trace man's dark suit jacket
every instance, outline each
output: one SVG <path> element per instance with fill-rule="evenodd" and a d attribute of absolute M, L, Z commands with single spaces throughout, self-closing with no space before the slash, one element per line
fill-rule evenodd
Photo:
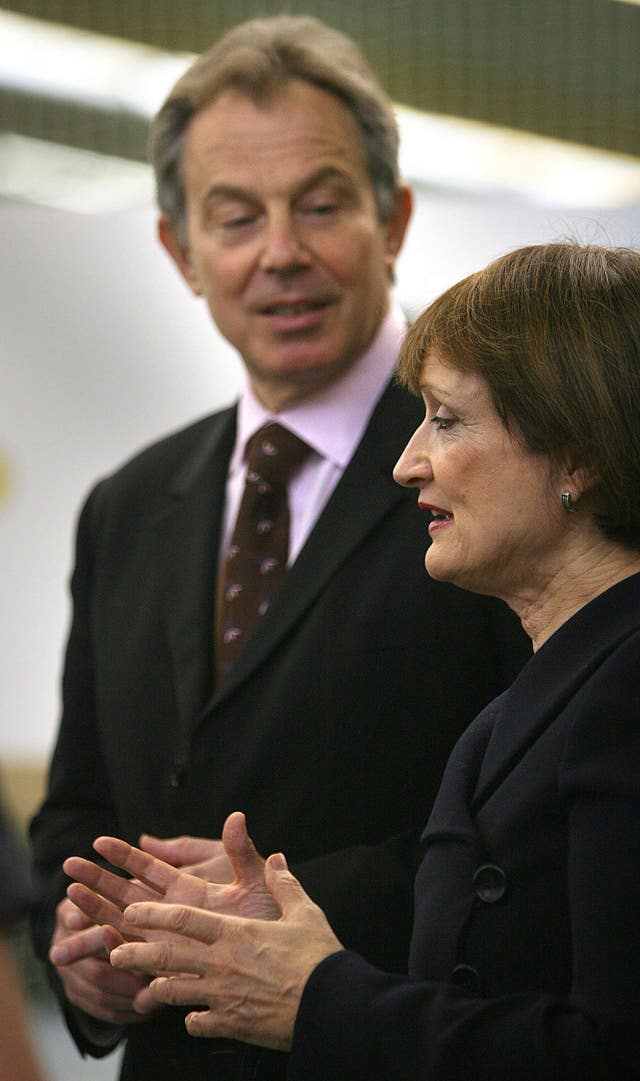
<path fill-rule="evenodd" d="M 638 1081 L 640 1072 L 640 574 L 599 596 L 570 620 L 536 653 L 511 688 L 468 729 L 453 753 L 423 839 L 424 857 L 416 881 L 416 908 L 410 979 L 384 975 L 350 952 L 334 954 L 315 970 L 306 986 L 297 1021 L 290 1077 L 294 1081 L 569 1081 Z"/>
<path fill-rule="evenodd" d="M 283 849 L 311 895 L 325 908 L 342 940 L 377 964 L 406 970 L 415 865 L 412 848 L 431 807 L 449 751 L 458 735 L 481 707 L 509 682 L 530 650 L 517 623 L 502 605 L 430 581 L 425 571 L 426 519 L 416 508 L 416 496 L 393 483 L 392 467 L 423 413 L 419 403 L 393 384 L 381 398 L 358 449 L 258 630 L 222 686 L 212 689 L 212 624 L 218 544 L 228 464 L 235 436 L 235 409 L 220 412 L 146 450 L 93 491 L 81 515 L 72 587 L 74 610 L 63 681 L 64 707 L 46 801 L 31 827 L 36 863 L 47 892 L 34 920 L 37 950 L 45 958 L 56 908 L 67 882 L 59 867 L 68 854 L 92 855 L 91 842 L 99 834 L 117 834 L 135 843 L 139 834 L 219 836 L 225 817 L 234 809 L 245 810 L 251 835 L 262 853 Z M 214 1041 L 194 1041 L 184 1030 L 182 1010 L 129 1029 L 123 1076 L 137 1081 L 216 1080 Z M 66 1013 L 80 1049 L 101 1053 L 72 1009 Z"/>

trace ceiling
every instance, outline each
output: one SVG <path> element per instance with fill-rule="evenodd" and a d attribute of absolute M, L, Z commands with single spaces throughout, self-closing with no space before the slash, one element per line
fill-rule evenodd
<path fill-rule="evenodd" d="M 149 46 L 165 52 L 200 52 L 230 26 L 255 14 L 312 13 L 352 35 L 360 43 L 395 101 L 437 114 L 469 118 L 640 157 L 640 5 L 619 0 L 351 0 L 290 0 L 286 5 L 275 0 L 120 0 L 15 0 L 0 7 L 0 13 L 12 13 Z M 0 33 L 0 111 L 6 131 L 136 160 L 144 159 L 147 117 L 114 101 L 104 103 L 38 89 L 37 71 L 23 70 L 19 79 L 5 71 Z"/>

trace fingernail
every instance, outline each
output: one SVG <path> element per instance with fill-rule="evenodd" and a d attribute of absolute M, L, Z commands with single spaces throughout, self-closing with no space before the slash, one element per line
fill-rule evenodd
<path fill-rule="evenodd" d="M 56 946 L 51 948 L 49 954 L 49 958 L 52 964 L 57 965 L 63 965 L 67 963 L 69 959 L 68 949 L 63 946 Z"/>
<path fill-rule="evenodd" d="M 130 907 L 126 908 L 124 912 L 124 917 L 128 922 L 135 923 L 138 921 L 138 912 L 136 908 Z"/>

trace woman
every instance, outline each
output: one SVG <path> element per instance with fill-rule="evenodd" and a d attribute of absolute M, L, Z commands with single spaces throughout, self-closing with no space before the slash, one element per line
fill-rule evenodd
<path fill-rule="evenodd" d="M 407 336 L 399 377 L 424 398 L 426 415 L 395 468 L 396 480 L 417 490 L 419 506 L 429 514 L 426 568 L 433 577 L 502 598 L 518 613 L 535 647 L 533 657 L 511 688 L 479 716 L 455 748 L 423 840 L 409 977 L 384 974 L 344 949 L 277 854 L 266 862 L 265 917 L 275 902 L 283 915 L 274 922 L 217 914 L 186 906 L 144 902 L 127 908 L 123 925 L 161 940 L 123 943 L 110 954 L 113 965 L 163 974 L 150 985 L 158 1001 L 206 1006 L 189 1014 L 186 1027 L 194 1035 L 221 1035 L 292 1050 L 290 1078 L 302 1081 L 409 1079 L 491 1081 L 617 1081 L 640 1077 L 640 537 L 640 253 L 554 243 L 520 249 L 452 287 L 423 313 Z M 108 841 L 97 847 L 136 871 L 137 855 Z M 156 867 L 147 879 L 161 888 Z M 425 650 L 437 627 L 425 631 Z"/>

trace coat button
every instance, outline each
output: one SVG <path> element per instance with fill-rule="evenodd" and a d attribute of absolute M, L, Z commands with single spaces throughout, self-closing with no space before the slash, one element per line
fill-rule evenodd
<path fill-rule="evenodd" d="M 493 904 L 501 900 L 506 890 L 506 876 L 500 867 L 492 864 L 484 864 L 477 868 L 473 878 L 473 883 L 477 897 L 487 904 Z"/>
<path fill-rule="evenodd" d="M 176 759 L 173 764 L 173 766 L 169 778 L 170 787 L 177 790 L 183 784 L 185 769 L 185 762 L 181 759 Z"/>
<path fill-rule="evenodd" d="M 471 994 L 480 992 L 480 976 L 477 970 L 473 966 L 461 963 L 455 966 L 451 974 L 450 980 L 454 985 Z"/>

